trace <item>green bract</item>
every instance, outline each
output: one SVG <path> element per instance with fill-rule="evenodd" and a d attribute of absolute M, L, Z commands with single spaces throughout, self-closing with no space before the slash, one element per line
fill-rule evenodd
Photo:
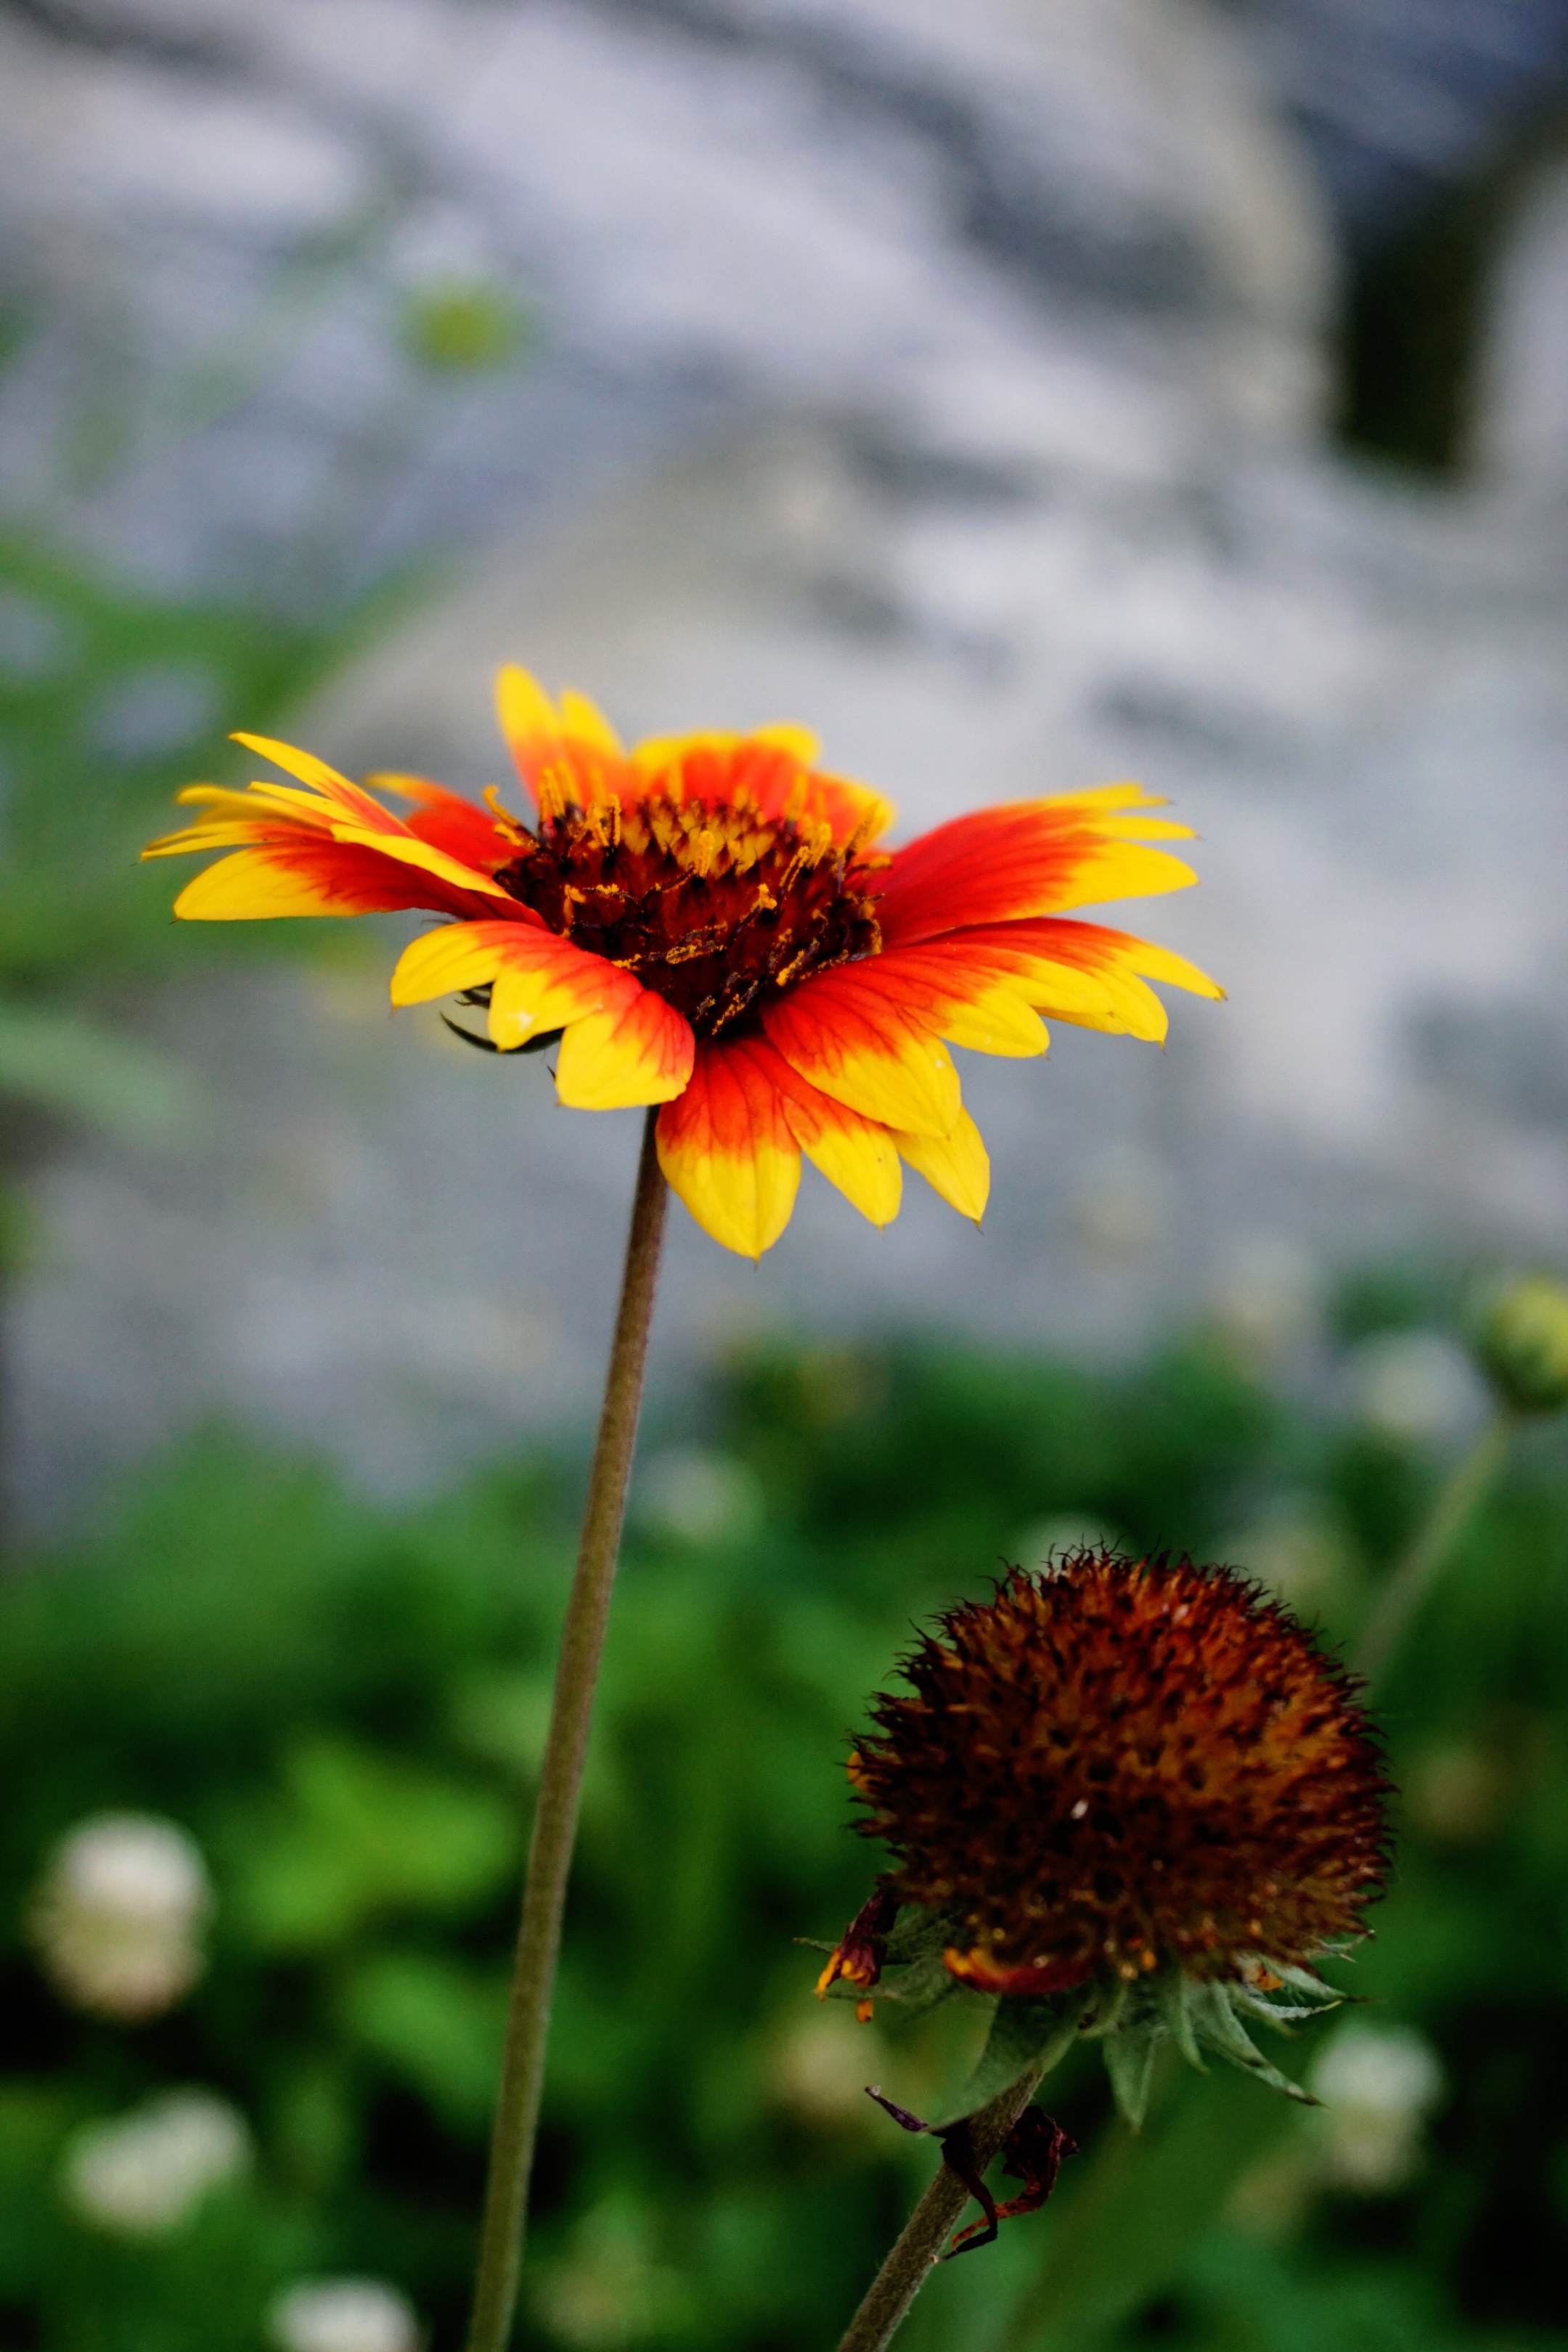
<path fill-rule="evenodd" d="M 1199 1979 L 1171 1963 L 1131 1984 L 1112 1975 L 1044 1999 L 983 1996 L 958 1983 L 942 1961 L 955 1925 L 944 1913 L 920 1913 L 895 1927 L 887 1939 L 885 1972 L 876 1986 L 876 2000 L 892 2001 L 906 2015 L 919 2014 L 948 2000 L 985 2000 L 994 2012 L 991 2030 L 973 2072 L 953 2105 L 932 2126 L 939 2130 L 977 2112 L 1033 2067 L 1047 2074 L 1079 2039 L 1100 2041 L 1118 2107 L 1135 2131 L 1144 2120 L 1155 2053 L 1168 2041 L 1198 2073 L 1205 2072 L 1205 2050 L 1296 2102 L 1317 2104 L 1302 2087 L 1271 2063 L 1251 2039 L 1247 2024 L 1260 2021 L 1279 2033 L 1350 1999 L 1305 1968 L 1258 1962 L 1244 1979 Z M 826 1990 L 828 1999 L 862 2000 L 865 1988 L 841 1977 Z"/>

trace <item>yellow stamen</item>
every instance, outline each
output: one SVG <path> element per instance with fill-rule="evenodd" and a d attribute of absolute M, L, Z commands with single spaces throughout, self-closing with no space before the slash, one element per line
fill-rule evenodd
<path fill-rule="evenodd" d="M 484 788 L 482 797 L 496 821 L 497 828 L 510 839 L 531 849 L 533 845 L 531 837 L 516 817 L 503 806 L 500 795 L 500 787 L 492 784 Z"/>

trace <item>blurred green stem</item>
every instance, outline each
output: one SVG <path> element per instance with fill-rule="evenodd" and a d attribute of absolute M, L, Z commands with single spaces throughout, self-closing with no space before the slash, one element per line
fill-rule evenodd
<path fill-rule="evenodd" d="M 838 2352 L 879 2352 L 888 2344 L 925 2283 L 970 2195 L 961 2180 L 944 2164 L 935 2176 L 886 2260 L 841 2341 Z M 973 2117 L 971 2126 L 976 2169 L 983 2176 L 1012 2127 L 1031 2099 L 1045 2070 L 1036 2065 Z"/>
<path fill-rule="evenodd" d="M 1385 1583 L 1354 1648 L 1352 1663 L 1371 1686 L 1375 1685 L 1427 1596 L 1458 1535 L 1500 1470 L 1518 1423 L 1515 1414 L 1500 1410 L 1450 1474 L 1411 1545 Z"/>
<path fill-rule="evenodd" d="M 656 1150 L 657 1108 L 647 1115 L 618 1311 L 582 1527 L 577 1563 L 563 1633 L 551 1720 L 534 1819 L 510 1996 L 468 2352 L 503 2352 L 510 2340 L 518 2293 L 527 2198 L 542 2097 L 550 2011 L 592 1715 L 613 1588 L 644 1381 L 647 1347 L 658 1276 L 668 1194 Z"/>

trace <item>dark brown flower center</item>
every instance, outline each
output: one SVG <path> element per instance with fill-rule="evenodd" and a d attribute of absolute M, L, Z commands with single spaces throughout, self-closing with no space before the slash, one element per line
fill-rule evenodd
<path fill-rule="evenodd" d="M 877 1702 L 878 1731 L 859 1739 L 852 1776 L 871 1810 L 864 1829 L 889 1844 L 900 1864 L 883 1882 L 894 1897 L 951 1911 L 967 1979 L 999 1989 L 982 1970 L 1034 1973 L 1036 1991 L 1083 1980 L 1104 1962 L 1130 1976 L 1173 1958 L 1190 1976 L 1226 1976 L 1249 1953 L 1296 1962 L 1356 1932 L 1384 1874 L 1384 1775 L 1372 1728 L 1343 1671 L 1289 1617 L 1227 1571 L 1084 1550 L 1037 1579 L 1015 1570 L 992 1601 L 952 1610 L 903 1668 L 912 1690 Z"/>
<path fill-rule="evenodd" d="M 870 881 L 885 859 L 835 842 L 827 827 L 808 819 L 764 819 L 747 809 L 651 796 L 626 812 L 614 799 L 544 817 L 516 859 L 496 877 L 514 897 L 584 950 L 627 969 L 684 1014 L 699 1035 L 733 1034 L 754 1024 L 766 994 L 832 966 L 878 952 L 880 942 Z"/>

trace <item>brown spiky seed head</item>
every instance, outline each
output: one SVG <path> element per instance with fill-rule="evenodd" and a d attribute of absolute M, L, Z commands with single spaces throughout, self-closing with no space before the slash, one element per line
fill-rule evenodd
<path fill-rule="evenodd" d="M 910 1693 L 883 1696 L 849 1769 L 869 1814 L 858 1826 L 890 1847 L 898 1864 L 882 1883 L 897 1898 L 952 1914 L 952 1973 L 987 1991 L 1046 1994 L 1109 1969 L 1126 1979 L 1171 1960 L 1193 1977 L 1237 1977 L 1258 1959 L 1298 1963 L 1363 1930 L 1363 1915 L 1385 1877 L 1384 1780 L 1378 1746 L 1350 1677 L 1281 1607 L 1230 1570 L 1081 1549 L 1038 1576 L 1014 1570 L 989 1601 L 954 1607 L 903 1664 Z"/>

